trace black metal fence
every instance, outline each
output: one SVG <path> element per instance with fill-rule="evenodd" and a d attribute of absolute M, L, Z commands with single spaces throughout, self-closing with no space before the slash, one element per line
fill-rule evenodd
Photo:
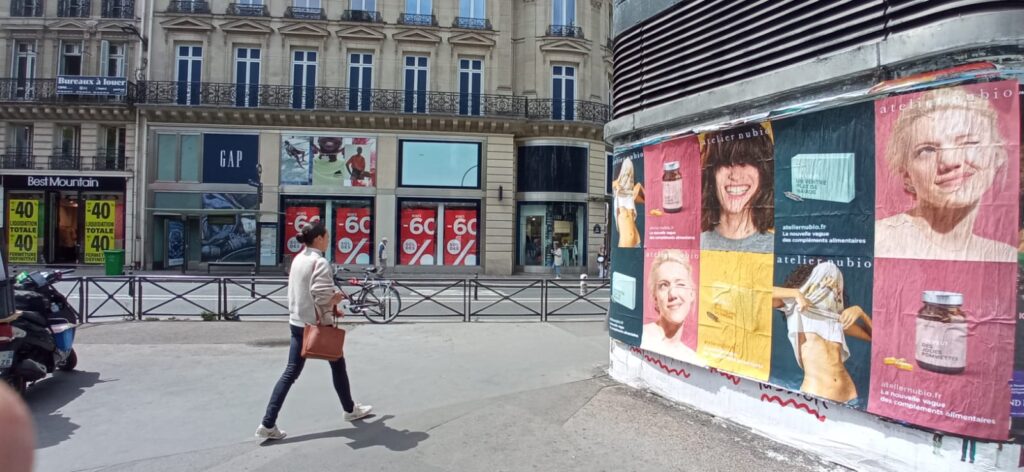
<path fill-rule="evenodd" d="M 58 287 L 78 309 L 83 323 L 109 319 L 125 320 L 178 319 L 233 320 L 287 316 L 287 279 L 279 277 L 232 276 L 220 277 L 135 275 L 114 277 L 79 277 L 66 279 Z M 398 321 L 447 319 L 465 321 L 504 319 L 543 321 L 574 318 L 597 319 L 607 314 L 610 285 L 608 279 L 559 280 L 519 278 L 495 279 L 473 277 L 460 279 L 393 279 L 402 302 Z M 361 315 L 347 315 L 347 321 L 363 321 Z M 345 287 L 346 294 L 357 293 L 358 287 Z"/>
<path fill-rule="evenodd" d="M 126 158 L 123 150 L 113 150 L 99 149 L 95 155 L 85 156 L 74 150 L 67 151 L 56 149 L 49 155 L 36 155 L 26 149 L 18 148 L 9 148 L 0 152 L 0 169 L 39 170 L 91 170 L 114 171 L 126 170 Z"/>

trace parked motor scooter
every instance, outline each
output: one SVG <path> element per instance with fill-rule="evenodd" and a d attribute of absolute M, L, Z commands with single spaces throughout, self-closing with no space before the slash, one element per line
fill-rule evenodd
<path fill-rule="evenodd" d="M 0 320 L 0 379 L 8 383 L 20 393 L 24 393 L 29 383 L 37 381 L 58 370 L 71 371 L 77 366 L 77 355 L 73 347 L 78 312 L 68 304 L 66 297 L 53 286 L 72 270 L 54 270 L 19 274 L 14 281 L 14 305 L 17 311 Z"/>

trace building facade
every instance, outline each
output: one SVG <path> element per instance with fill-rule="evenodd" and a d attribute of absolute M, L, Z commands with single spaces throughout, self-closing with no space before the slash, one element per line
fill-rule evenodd
<path fill-rule="evenodd" d="M 246 263 L 258 258 L 264 266 L 285 266 L 301 246 L 293 239 L 302 223 L 319 218 L 327 223 L 332 243 L 329 259 L 338 264 L 376 264 L 378 243 L 387 237 L 388 264 L 400 271 L 505 274 L 542 269 L 558 240 L 570 271 L 594 271 L 606 219 L 604 178 L 607 150 L 601 133 L 608 116 L 610 1 L 372 0 L 265 2 L 157 1 L 145 29 L 150 46 L 145 80 L 137 95 L 140 162 L 137 168 L 139 225 L 133 259 L 146 268 L 184 270 L 212 263 Z"/>
<path fill-rule="evenodd" d="M 105 249 L 131 248 L 130 240 L 137 220 L 125 216 L 134 213 L 136 119 L 131 104 L 137 81 L 135 76 L 144 53 L 139 30 L 145 6 L 129 0 L 4 0 L 0 5 L 0 83 L 0 184 L 3 188 L 11 263 L 20 264 L 101 264 Z"/>

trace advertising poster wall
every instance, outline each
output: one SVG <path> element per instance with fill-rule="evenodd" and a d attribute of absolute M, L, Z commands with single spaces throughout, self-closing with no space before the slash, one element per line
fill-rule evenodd
<path fill-rule="evenodd" d="M 399 265 L 436 265 L 437 213 L 437 205 L 421 207 L 407 207 L 401 209 L 401 223 L 399 259 Z"/>
<path fill-rule="evenodd" d="M 167 267 L 180 267 L 184 264 L 185 256 L 185 223 L 181 220 L 166 220 L 167 242 Z"/>
<path fill-rule="evenodd" d="M 293 256 L 298 253 L 303 249 L 304 245 L 296 239 L 303 225 L 321 219 L 321 208 L 314 206 L 292 206 L 287 208 L 285 214 L 284 237 L 284 249 L 283 253 L 288 256 Z"/>
<path fill-rule="evenodd" d="M 643 300 L 643 327 L 641 348 L 696 365 L 704 365 L 704 361 L 697 356 L 698 302 L 700 266 L 700 251 L 693 249 L 645 249 L 644 268 L 646 283 L 640 296 Z"/>
<path fill-rule="evenodd" d="M 202 231 L 201 262 L 217 261 L 257 262 L 256 219 L 253 215 L 225 214 L 203 216 L 200 221 Z M 213 210 L 250 210 L 256 208 L 257 194 L 213 193 L 203 194 L 203 208 Z"/>
<path fill-rule="evenodd" d="M 477 265 L 478 257 L 478 242 L 477 238 L 478 218 L 478 213 L 476 209 L 468 209 L 452 207 L 446 207 L 444 211 L 444 254 L 443 259 L 444 265 L 455 265 L 472 266 Z"/>
<path fill-rule="evenodd" d="M 613 216 L 615 224 L 611 225 L 612 259 L 616 263 L 611 274 L 611 301 L 609 311 L 609 331 L 612 337 L 633 346 L 640 346 L 643 326 L 644 259 L 641 241 L 645 225 L 644 168 L 644 149 L 640 147 L 616 153 L 613 157 L 612 177 L 613 207 Z"/>
<path fill-rule="evenodd" d="M 372 187 L 376 186 L 376 139 L 367 137 L 316 136 L 307 135 L 284 135 L 282 142 L 281 167 L 281 185 L 308 185 L 325 188 Z"/>
<path fill-rule="evenodd" d="M 8 239 L 9 263 L 37 263 L 39 254 L 39 247 L 40 225 L 42 220 L 41 209 L 41 201 L 33 199 L 9 199 L 8 204 Z"/>
<path fill-rule="evenodd" d="M 84 259 L 86 264 L 102 264 L 104 260 L 104 251 L 115 248 L 115 229 L 116 223 L 115 219 L 116 207 L 114 200 L 85 200 L 85 238 Z"/>
<path fill-rule="evenodd" d="M 775 139 L 775 252 L 781 254 L 834 255 L 871 257 L 873 252 L 875 176 L 874 106 L 869 102 L 776 121 L 772 123 Z"/>
<path fill-rule="evenodd" d="M 370 237 L 371 231 L 370 207 L 335 207 L 335 262 L 342 264 L 353 264 L 366 265 L 370 264 L 370 255 L 373 244 Z"/>
<path fill-rule="evenodd" d="M 644 187 L 647 211 L 645 215 L 646 227 L 644 245 L 649 248 L 700 249 L 700 231 L 701 197 L 700 174 L 701 170 L 699 144 L 696 135 L 683 138 L 670 140 L 644 148 Z"/>

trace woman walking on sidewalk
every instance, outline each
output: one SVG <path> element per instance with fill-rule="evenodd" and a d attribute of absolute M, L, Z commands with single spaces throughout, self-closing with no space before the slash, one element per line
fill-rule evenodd
<path fill-rule="evenodd" d="M 553 247 L 551 253 L 553 257 L 552 266 L 553 266 L 554 274 L 556 279 L 560 279 L 561 267 L 563 263 L 563 252 L 558 241 L 553 242 Z"/>
<path fill-rule="evenodd" d="M 276 384 L 263 419 L 255 434 L 259 439 L 282 439 L 287 435 L 277 427 L 276 422 L 279 412 L 292 385 L 302 372 L 305 360 L 301 355 L 304 327 L 308 324 L 316 324 L 316 313 L 333 313 L 335 306 L 345 295 L 335 287 L 330 265 L 323 255 L 329 244 L 325 226 L 320 220 L 304 226 L 297 238 L 306 247 L 293 260 L 289 274 L 288 289 L 289 326 L 291 334 L 288 362 L 284 372 Z M 366 417 L 373 408 L 367 405 L 353 403 L 344 357 L 330 362 L 334 388 L 346 413 L 344 417 L 346 421 L 353 421 Z"/>

